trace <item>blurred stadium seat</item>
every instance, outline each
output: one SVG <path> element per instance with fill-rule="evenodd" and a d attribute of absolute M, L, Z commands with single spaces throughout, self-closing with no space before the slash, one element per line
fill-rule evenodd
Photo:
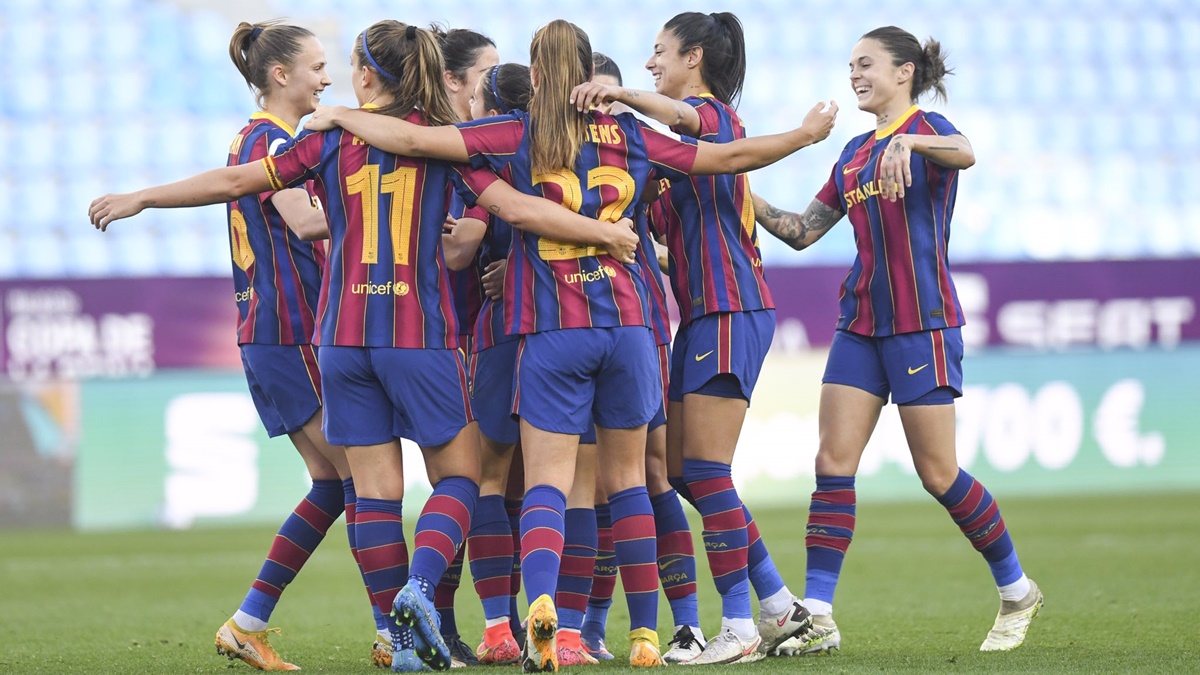
<path fill-rule="evenodd" d="M 843 112 L 830 141 L 753 175 L 754 189 L 784 209 L 801 210 L 828 176 L 828 169 L 846 140 L 871 128 L 872 120 L 854 109 L 844 65 L 855 38 L 879 24 L 894 23 L 941 40 L 957 73 L 948 82 L 949 103 L 927 105 L 944 112 L 975 143 L 979 164 L 963 176 L 952 251 L 955 261 L 1200 256 L 1200 192 L 1190 189 L 1200 145 L 1200 65 L 1200 6 L 1190 0 L 1098 0 L 1081 7 L 1066 0 L 1025 0 L 1000 6 L 980 0 L 911 3 L 882 10 L 862 0 L 812 2 L 798 8 L 784 0 L 765 0 L 736 8 L 746 28 L 749 69 L 740 111 L 751 134 L 788 129 L 815 100 L 839 99 Z M 9 66 L 0 73 L 0 202 L 10 205 L 0 217 L 0 277 L 71 275 L 228 274 L 227 236 L 221 207 L 149 214 L 101 239 L 83 217 L 91 196 L 169 180 L 224 163 L 229 141 L 253 108 L 253 99 L 227 58 L 228 38 L 237 20 L 283 16 L 314 29 L 325 42 L 334 83 L 325 102 L 353 104 L 346 60 L 353 38 L 369 23 L 396 14 L 392 1 L 372 0 L 344 6 L 335 0 L 6 0 L 0 7 L 0 56 Z M 574 20 L 590 32 L 594 47 L 616 58 L 630 87 L 652 86 L 643 66 L 667 13 L 648 15 L 642 3 L 620 0 L 599 16 L 588 5 L 554 0 L 524 0 L 501 14 L 482 0 L 464 0 L 452 8 L 432 0 L 407 3 L 399 19 L 481 27 L 498 43 L 503 60 L 528 61 L 527 41 L 537 26 L 558 15 Z M 854 251 L 849 232 L 837 232 L 800 256 L 763 234 L 762 244 L 768 264 L 847 263 Z M 1154 204 L 1154 212 L 1133 228 L 1122 216 L 1139 203 Z"/>

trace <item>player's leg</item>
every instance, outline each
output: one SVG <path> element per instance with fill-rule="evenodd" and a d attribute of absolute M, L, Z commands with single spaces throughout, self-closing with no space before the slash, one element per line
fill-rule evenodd
<path fill-rule="evenodd" d="M 618 570 L 613 542 L 611 513 L 602 483 L 603 479 L 602 471 L 598 470 L 596 476 L 596 498 L 595 509 L 597 525 L 597 550 L 591 590 L 581 636 L 584 647 L 590 655 L 599 660 L 613 660 L 613 656 L 607 649 L 605 644 L 608 613 L 611 608 Z"/>
<path fill-rule="evenodd" d="M 591 420 L 591 408 L 595 393 L 595 373 L 604 355 L 604 331 L 600 329 L 566 329 L 526 335 L 519 348 L 517 362 L 517 389 L 514 398 L 514 410 L 520 417 L 522 450 L 526 485 L 520 519 L 522 560 L 522 577 L 530 603 L 527 618 L 527 636 L 522 664 L 526 672 L 557 668 L 556 634 L 558 629 L 558 617 L 554 601 L 564 545 L 566 498 L 573 485 L 579 436 L 588 430 Z"/>
<path fill-rule="evenodd" d="M 894 385 L 893 397 L 899 404 L 900 415 L 916 470 L 925 489 L 945 507 L 962 532 L 987 562 L 1001 598 L 1001 607 L 993 627 L 981 647 L 982 651 L 1004 651 L 1015 648 L 1023 642 L 1030 623 L 1043 603 L 1041 590 L 1025 575 L 999 507 L 987 489 L 958 465 L 955 447 L 955 410 L 953 401 L 962 391 L 962 341 L 959 329 L 954 328 L 889 337 L 885 356 Z"/>
<path fill-rule="evenodd" d="M 564 523 L 565 527 L 563 555 L 557 585 L 555 604 L 558 611 L 559 624 L 556 639 L 559 666 L 596 664 L 597 660 L 586 652 L 581 641 L 581 632 L 590 594 L 598 547 L 598 535 L 595 511 L 595 488 L 597 476 L 595 430 L 580 439 L 572 488 L 568 496 Z"/>
<path fill-rule="evenodd" d="M 470 519 L 477 503 L 480 466 L 478 430 L 470 409 L 465 363 L 459 350 L 409 349 L 374 350 L 372 357 L 394 406 L 413 424 L 413 438 L 421 448 L 432 493 L 423 508 L 415 529 L 413 554 L 407 582 L 397 594 L 393 606 L 399 623 L 412 626 L 417 656 L 436 671 L 451 666 L 449 649 L 441 635 L 440 619 L 433 603 L 436 586 L 457 554 L 470 528 Z"/>
<path fill-rule="evenodd" d="M 319 419 L 321 403 L 316 369 L 315 356 L 308 365 L 306 357 L 313 354 L 311 346 L 245 345 L 242 349 L 242 358 L 252 398 L 270 436 L 288 434 L 306 466 L 313 483 L 309 492 L 280 527 L 256 578 L 237 611 L 219 630 L 215 639 L 218 653 L 241 659 L 259 668 L 294 669 L 292 665 L 284 662 L 270 645 L 266 634 L 267 623 L 285 587 L 294 579 L 344 508 L 343 493 L 338 470 L 304 434 L 303 427 L 312 419 Z M 341 467 L 347 471 L 343 455 Z"/>
<path fill-rule="evenodd" d="M 646 463 L 647 425 L 661 406 L 662 394 L 657 352 L 651 332 L 642 326 L 605 329 L 607 341 L 605 365 L 596 378 L 596 400 L 593 410 L 603 465 L 603 487 L 608 497 L 612 521 L 615 553 L 630 615 L 631 666 L 647 667 L 663 665 L 657 634 L 658 580 L 656 568 L 657 551 L 653 512 L 646 484 Z"/>
<path fill-rule="evenodd" d="M 819 445 L 815 463 L 816 487 L 811 499 L 805 544 L 807 556 L 805 605 L 814 615 L 813 626 L 802 645 L 788 645 L 801 653 L 817 653 L 840 649 L 841 637 L 833 618 L 833 601 L 843 562 L 854 533 L 856 507 L 855 476 L 861 457 L 890 391 L 886 374 L 874 339 L 839 330 L 833 338 L 824 375 L 819 404 Z"/>

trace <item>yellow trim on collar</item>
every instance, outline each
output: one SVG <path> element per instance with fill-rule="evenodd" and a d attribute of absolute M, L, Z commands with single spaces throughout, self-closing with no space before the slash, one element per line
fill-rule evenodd
<path fill-rule="evenodd" d="M 266 119 L 274 123 L 288 133 L 288 135 L 294 137 L 297 133 L 291 126 L 284 122 L 279 118 L 270 113 L 263 111 L 257 111 L 251 115 L 251 119 Z"/>
<path fill-rule="evenodd" d="M 918 106 L 914 104 L 908 109 L 895 121 L 883 129 L 876 130 L 875 135 L 875 140 L 881 140 L 893 134 L 902 126 L 911 119 L 911 118 L 918 110 Z"/>

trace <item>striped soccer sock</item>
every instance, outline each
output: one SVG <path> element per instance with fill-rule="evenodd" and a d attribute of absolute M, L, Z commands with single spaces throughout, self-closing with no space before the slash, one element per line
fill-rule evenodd
<path fill-rule="evenodd" d="M 486 620 L 493 620 L 510 615 L 510 597 L 511 573 L 513 562 L 513 543 L 509 523 L 504 508 L 504 500 L 502 495 L 487 495 L 478 500 L 468 541 L 468 549 L 470 568 L 476 591 L 481 600 Z"/>
<path fill-rule="evenodd" d="M 344 510 L 342 485 L 339 480 L 314 480 L 310 491 L 281 526 L 274 539 L 258 575 L 240 606 L 239 612 L 264 623 L 268 621 L 285 587 L 294 580 L 297 574 L 323 539 L 329 528 Z"/>
<path fill-rule="evenodd" d="M 385 635 L 388 631 L 386 619 L 374 602 L 363 571 L 358 551 L 355 525 L 357 497 L 353 479 L 349 478 L 342 481 L 345 514 L 346 532 L 350 550 L 362 577 L 369 602 L 371 606 L 377 632 Z"/>
<path fill-rule="evenodd" d="M 598 545 L 597 523 L 594 508 L 572 508 L 565 511 L 565 530 L 564 545 L 555 598 L 560 628 L 581 630 L 591 590 Z"/>
<path fill-rule="evenodd" d="M 683 462 L 683 474 L 702 518 L 704 528 L 703 537 L 716 588 L 722 597 L 722 618 L 732 620 L 751 620 L 750 587 L 748 573 L 748 538 L 744 511 L 731 478 L 730 464 L 685 458 Z"/>
<path fill-rule="evenodd" d="M 613 542 L 611 511 L 608 503 L 595 505 L 598 536 L 597 554 L 593 574 L 592 586 L 581 634 L 584 640 L 593 646 L 605 638 L 608 613 L 611 606 L 618 570 Z"/>
<path fill-rule="evenodd" d="M 506 495 L 505 504 L 505 510 L 508 517 L 513 545 L 513 557 L 509 591 L 510 595 L 510 607 L 509 611 L 510 627 L 515 636 L 521 629 L 520 614 L 518 603 L 518 598 L 521 588 L 522 568 L 521 529 L 520 523 L 523 504 L 523 500 L 508 499 Z"/>
<path fill-rule="evenodd" d="M 550 485 L 534 485 L 525 495 L 521 517 L 522 578 L 526 589 L 526 596 L 530 603 L 543 595 L 555 596 L 564 543 L 566 497 L 562 491 Z"/>
<path fill-rule="evenodd" d="M 404 536 L 401 500 L 387 500 L 359 497 L 357 501 L 355 526 L 360 562 L 376 607 L 385 617 L 391 614 L 396 594 L 406 582 L 409 576 L 408 551 Z"/>
<path fill-rule="evenodd" d="M 831 606 L 845 555 L 852 541 L 855 524 L 856 501 L 855 480 L 853 476 L 825 476 L 817 475 L 816 488 L 812 495 L 805 542 L 807 559 L 805 598 L 816 600 Z"/>
<path fill-rule="evenodd" d="M 1020 581 L 1024 575 L 1013 544 L 998 506 L 986 488 L 961 468 L 957 477 L 948 491 L 938 498 L 975 549 L 981 553 L 987 562 L 998 588 Z"/>
<path fill-rule="evenodd" d="M 470 479 L 459 476 L 451 476 L 439 481 L 425 504 L 417 523 L 414 539 L 415 546 L 409 577 L 417 579 L 428 600 L 434 600 L 435 581 L 441 579 L 451 562 L 455 560 L 470 527 L 470 519 L 478 499 L 478 485 Z"/>
<path fill-rule="evenodd" d="M 612 516 L 614 548 L 630 616 L 630 631 L 645 628 L 657 630 L 658 580 L 656 569 L 656 542 L 653 513 L 646 487 L 640 486 L 626 489 L 609 496 L 609 504 Z"/>
<path fill-rule="evenodd" d="M 657 559 L 659 580 L 672 610 L 674 625 L 699 627 L 695 553 L 690 528 L 676 491 L 672 489 L 651 498 L 657 539 Z"/>
<path fill-rule="evenodd" d="M 794 597 L 787 588 L 772 559 L 748 508 L 743 503 L 743 509 L 747 524 L 748 546 L 748 568 L 751 585 L 759 601 L 761 610 L 768 614 L 779 614 L 789 609 Z"/>
<path fill-rule="evenodd" d="M 441 622 L 440 630 L 443 636 L 453 636 L 458 634 L 454 606 L 455 596 L 461 581 L 466 547 L 465 543 L 459 546 L 457 554 L 444 573 L 434 591 L 434 605 L 440 616 Z"/>

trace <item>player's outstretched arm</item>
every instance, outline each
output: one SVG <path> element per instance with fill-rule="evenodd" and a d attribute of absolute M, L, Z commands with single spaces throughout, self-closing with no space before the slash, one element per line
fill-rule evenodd
<path fill-rule="evenodd" d="M 396 154 L 411 157 L 419 157 L 466 163 L 470 159 L 461 133 L 455 126 L 442 126 L 430 127 L 417 125 L 395 117 L 339 106 L 319 106 L 305 125 L 306 130 L 324 131 L 337 127 L 345 129 L 373 147 Z"/>
<path fill-rule="evenodd" d="M 796 250 L 803 250 L 817 241 L 845 215 L 839 210 L 830 207 L 816 199 L 812 200 L 802 215 L 777 208 L 758 195 L 752 193 L 756 222 L 773 235 Z"/>
<path fill-rule="evenodd" d="M 639 240 L 632 220 L 623 218 L 614 223 L 590 218 L 569 210 L 549 200 L 524 194 L 502 181 L 495 181 L 479 195 L 477 203 L 515 227 L 537 235 L 557 240 L 582 244 L 602 246 L 615 258 L 625 263 L 633 263 Z"/>
<path fill-rule="evenodd" d="M 177 182 L 148 188 L 131 193 L 105 195 L 94 200 L 89 207 L 89 221 L 103 232 L 111 222 L 136 215 L 146 208 L 175 208 L 200 206 L 228 202 L 250 194 L 256 194 L 271 189 L 269 175 L 260 161 L 247 164 L 220 168 L 204 172 Z"/>
<path fill-rule="evenodd" d="M 800 127 L 783 133 L 745 138 L 726 143 L 699 142 L 695 162 L 690 173 L 697 175 L 726 174 L 742 173 L 767 166 L 802 148 L 824 140 L 832 131 L 838 109 L 836 102 L 831 101 L 827 108 L 824 103 L 819 103 L 807 113 Z"/>
<path fill-rule="evenodd" d="M 670 127 L 679 132 L 689 136 L 697 136 L 700 131 L 700 115 L 691 105 L 654 92 L 638 90 L 619 86 L 613 86 L 595 82 L 589 82 L 574 87 L 570 101 L 582 113 L 604 103 L 619 102 L 640 113 Z"/>

